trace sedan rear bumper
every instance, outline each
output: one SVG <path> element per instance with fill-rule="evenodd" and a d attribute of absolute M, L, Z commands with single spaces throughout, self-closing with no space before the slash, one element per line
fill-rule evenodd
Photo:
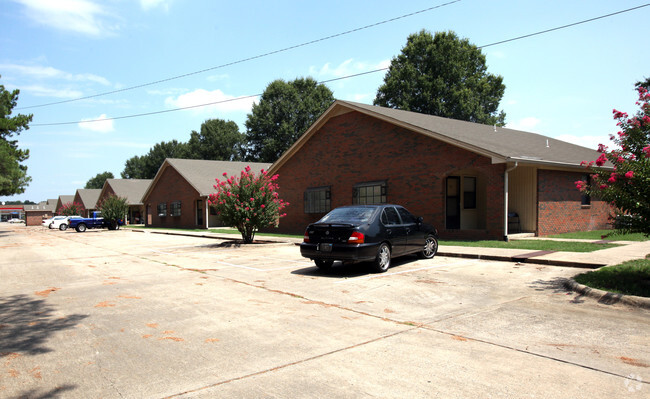
<path fill-rule="evenodd" d="M 357 262 L 370 261 L 375 259 L 379 247 L 379 243 L 360 244 L 331 244 L 331 251 L 328 250 L 324 251 L 319 249 L 319 244 L 313 243 L 307 243 L 303 242 L 300 245 L 301 256 L 312 259 L 337 260 L 347 262 Z"/>

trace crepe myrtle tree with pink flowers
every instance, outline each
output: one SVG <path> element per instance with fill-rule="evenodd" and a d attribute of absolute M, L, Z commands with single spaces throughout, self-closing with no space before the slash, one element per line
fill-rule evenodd
<path fill-rule="evenodd" d="M 583 162 L 589 172 L 589 179 L 575 182 L 578 189 L 588 195 L 592 195 L 610 203 L 613 207 L 616 214 L 616 221 L 615 226 L 619 232 L 641 232 L 650 237 L 650 92 L 638 82 L 637 87 L 639 98 L 636 103 L 640 108 L 636 115 L 630 116 L 624 112 L 613 109 L 613 116 L 621 130 L 615 135 L 609 135 L 613 144 L 611 148 L 603 144 L 599 144 L 600 155 L 595 161 Z M 604 168 L 608 161 L 614 168 Z"/>
<path fill-rule="evenodd" d="M 69 203 L 62 204 L 62 206 L 58 209 L 57 213 L 64 216 L 68 216 L 81 215 L 81 213 L 84 209 L 83 205 L 79 203 L 75 202 L 67 202 Z"/>
<path fill-rule="evenodd" d="M 226 173 L 223 174 L 225 180 L 216 179 L 214 187 L 217 191 L 209 196 L 208 203 L 215 210 L 224 224 L 238 229 L 245 244 L 252 243 L 256 232 L 261 228 L 277 226 L 280 218 L 287 215 L 281 211 L 290 204 L 279 198 L 277 181 L 278 175 L 269 176 L 267 171 L 263 170 L 256 175 L 248 165 L 238 176 L 230 176 Z"/>

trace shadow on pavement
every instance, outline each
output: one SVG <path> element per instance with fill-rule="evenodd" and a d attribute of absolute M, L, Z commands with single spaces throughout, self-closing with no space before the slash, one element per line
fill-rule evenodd
<path fill-rule="evenodd" d="M 15 398 L 45 399 L 52 399 L 61 397 L 65 397 L 65 392 L 71 390 L 76 389 L 77 385 L 63 385 L 50 390 L 45 392 L 40 392 L 39 390 L 33 389 L 21 393 Z"/>
<path fill-rule="evenodd" d="M 534 289 L 536 291 L 544 291 L 551 290 L 555 293 L 567 293 L 572 291 L 567 289 L 564 285 L 566 278 L 556 277 L 550 280 L 536 280 L 530 283 L 529 287 Z"/>
<path fill-rule="evenodd" d="M 88 316 L 78 314 L 61 317 L 55 314 L 55 309 L 43 299 L 35 299 L 26 295 L 15 295 L 7 297 L 0 297 L 0 359 L 13 353 L 27 354 L 31 355 L 45 353 L 52 351 L 45 346 L 48 338 L 56 332 L 73 327 Z"/>
<path fill-rule="evenodd" d="M 352 278 L 372 274 L 382 275 L 379 273 L 374 273 L 371 263 L 367 262 L 360 263 L 344 264 L 340 261 L 336 261 L 330 270 L 322 270 L 315 266 L 294 270 L 290 273 L 300 275 L 309 276 L 335 278 Z M 391 259 L 391 266 L 388 270 L 387 273 L 394 271 L 400 266 L 417 260 L 419 258 L 412 256 L 402 256 L 402 257 Z"/>

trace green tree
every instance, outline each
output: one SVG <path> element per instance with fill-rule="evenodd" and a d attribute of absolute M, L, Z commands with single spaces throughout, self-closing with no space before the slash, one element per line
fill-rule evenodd
<path fill-rule="evenodd" d="M 126 161 L 124 170 L 121 173 L 121 177 L 124 179 L 144 179 L 145 163 L 145 156 L 134 156 Z"/>
<path fill-rule="evenodd" d="M 242 236 L 244 243 L 252 243 L 256 232 L 262 227 L 277 226 L 279 219 L 287 214 L 281 212 L 289 203 L 280 199 L 277 192 L 278 186 L 276 182 L 278 175 L 270 176 L 263 170 L 256 176 L 248 165 L 239 177 L 235 176 L 228 177 L 224 172 L 225 181 L 216 180 L 216 186 L 217 192 L 210 195 L 208 203 L 214 208 L 224 224 L 238 229 Z"/>
<path fill-rule="evenodd" d="M 31 180 L 27 173 L 27 166 L 21 163 L 25 161 L 29 158 L 29 149 L 22 150 L 18 148 L 17 140 L 14 139 L 14 135 L 18 135 L 24 130 L 29 129 L 29 124 L 32 120 L 33 114 L 28 115 L 18 114 L 12 117 L 12 110 L 17 104 L 19 94 L 19 90 L 7 91 L 4 85 L 0 85 L 0 196 L 6 196 L 23 193 Z"/>
<path fill-rule="evenodd" d="M 243 145 L 245 136 L 240 132 L 236 123 L 232 121 L 227 121 L 220 119 L 209 119 L 201 124 L 200 132 L 192 131 L 190 138 L 187 144 L 187 154 L 189 158 L 197 159 L 210 160 L 241 161 L 242 157 Z"/>
<path fill-rule="evenodd" d="M 505 90 L 502 77 L 487 72 L 486 58 L 478 47 L 472 44 L 466 39 L 461 39 L 453 32 L 437 32 L 434 37 L 427 31 L 423 30 L 418 33 L 409 35 L 406 45 L 398 56 L 393 58 L 384 79 L 384 84 L 379 87 L 374 103 L 376 105 L 478 123 L 504 126 L 506 113 L 497 111 Z"/>
<path fill-rule="evenodd" d="M 103 200 L 99 206 L 102 218 L 110 222 L 109 229 L 115 230 L 119 228 L 120 222 L 124 221 L 128 213 L 128 208 L 127 199 L 114 195 L 110 195 Z"/>
<path fill-rule="evenodd" d="M 134 156 L 126 161 L 124 171 L 120 173 L 123 178 L 142 179 L 153 179 L 166 158 L 186 158 L 188 153 L 187 147 L 187 143 L 178 142 L 176 139 L 168 142 L 163 142 L 155 144 L 150 150 L 148 154 L 141 156 Z"/>
<path fill-rule="evenodd" d="M 333 92 L 323 84 L 318 84 L 314 79 L 307 77 L 288 82 L 281 80 L 276 80 L 270 83 L 263 93 L 258 104 L 254 104 L 252 110 L 245 123 L 247 144 L 246 159 L 251 161 L 264 162 L 275 162 L 307 129 L 334 101 Z"/>
<path fill-rule="evenodd" d="M 105 171 L 107 172 L 100 173 L 98 174 L 94 177 L 88 180 L 84 188 L 87 189 L 102 189 L 104 184 L 107 179 L 113 179 L 114 177 L 113 173 L 111 172 Z"/>
<path fill-rule="evenodd" d="M 591 173 L 590 182 L 582 180 L 576 182 L 577 188 L 588 194 L 596 196 L 612 204 L 617 214 L 617 222 L 616 227 L 623 232 L 641 232 L 650 237 L 650 92 L 642 85 L 636 85 L 639 97 L 637 104 L 641 108 L 635 115 L 630 117 L 627 113 L 613 109 L 614 117 L 620 130 L 617 135 L 609 136 L 615 146 L 612 150 L 600 143 L 598 150 L 601 154 L 596 160 L 588 163 L 583 162 Z M 613 165 L 613 170 L 604 167 L 608 161 Z"/>

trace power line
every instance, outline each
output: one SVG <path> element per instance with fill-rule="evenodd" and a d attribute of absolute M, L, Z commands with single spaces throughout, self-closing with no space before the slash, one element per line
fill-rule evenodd
<path fill-rule="evenodd" d="M 55 126 L 76 124 L 83 123 L 103 122 L 107 121 L 125 119 L 161 114 L 213 105 L 237 101 L 250 98 L 258 97 L 262 95 L 262 93 L 258 94 L 243 96 L 230 99 L 201 104 L 151 112 L 114 117 L 108 118 L 66 122 L 35 124 L 31 124 L 30 127 L 35 126 Z M 345 79 L 361 76 L 386 70 L 387 68 L 381 68 L 370 71 L 367 71 L 355 74 L 317 82 L 317 84 L 322 84 Z"/>
<path fill-rule="evenodd" d="M 230 99 L 201 104 L 165 110 L 107 118 L 81 121 L 76 121 L 52 123 L 31 124 L 30 127 L 41 126 L 55 126 L 97 122 L 104 121 L 125 119 L 153 115 L 185 110 L 235 101 L 261 96 L 263 94 L 259 94 L 249 95 Z M 534 36 L 578 25 L 612 16 L 650 6 L 650 2 L 643 5 L 589 19 L 529 34 L 480 46 L 477 48 L 483 48 L 523 39 Z M 357 77 L 382 71 L 388 70 L 389 66 L 377 69 L 331 79 L 317 82 L 320 84 Z"/>
<path fill-rule="evenodd" d="M 42 107 L 72 102 L 113 94 L 132 90 L 187 77 L 230 66 L 261 58 L 295 49 L 328 40 L 392 22 L 409 17 L 447 6 L 462 1 L 460 0 L 454 0 L 442 4 L 417 11 L 357 28 L 306 42 L 276 50 L 223 64 L 216 66 L 151 82 L 145 83 L 124 88 L 100 93 L 92 95 L 54 102 L 16 108 L 18 110 Z"/>
<path fill-rule="evenodd" d="M 639 9 L 650 5 L 650 3 L 646 3 L 646 4 L 612 13 L 589 19 L 565 25 L 558 27 L 545 30 L 501 41 L 478 47 L 483 48 L 504 43 L 522 39 L 562 29 L 586 23 L 605 18 L 624 13 Z"/>

